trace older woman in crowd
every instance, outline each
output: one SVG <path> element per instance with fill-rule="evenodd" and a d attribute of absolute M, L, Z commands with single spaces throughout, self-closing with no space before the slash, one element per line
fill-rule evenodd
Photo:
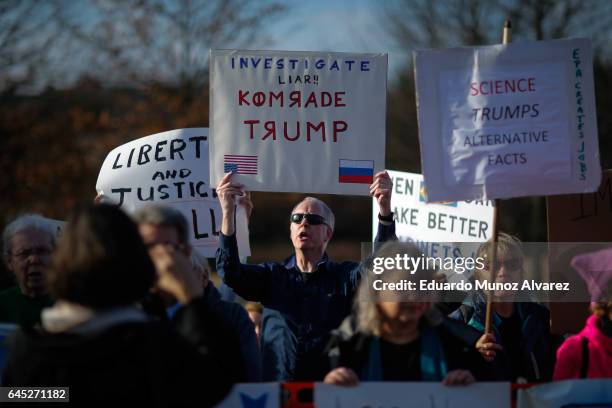
<path fill-rule="evenodd" d="M 485 360 L 495 364 L 495 371 L 504 374 L 505 380 L 535 382 L 548 381 L 552 378 L 553 356 L 550 331 L 550 314 L 547 308 L 537 303 L 529 301 L 528 297 L 513 290 L 497 290 L 492 292 L 493 299 L 492 308 L 492 333 L 482 335 L 476 346 Z M 524 277 L 524 256 L 518 239 L 500 232 L 497 245 L 496 266 L 494 277 L 496 283 L 504 283 L 521 282 Z M 451 317 L 462 321 L 480 331 L 484 331 L 486 316 L 486 295 L 481 291 L 474 291 Z M 476 271 L 475 278 L 481 280 L 489 280 L 491 267 L 490 256 L 492 241 L 487 241 L 477 250 L 477 258 L 485 258 L 484 267 Z"/>
<path fill-rule="evenodd" d="M 470 330 L 465 324 L 444 318 L 432 305 L 436 299 L 434 292 L 393 290 L 387 286 L 387 290 L 373 290 L 373 281 L 380 278 L 377 288 L 383 283 L 414 282 L 418 288 L 420 280 L 435 281 L 434 271 L 422 269 L 412 274 L 408 271 L 394 268 L 376 276 L 368 269 L 362 280 L 355 300 L 353 321 L 356 330 L 350 333 L 343 329 L 336 333 L 328 349 L 328 357 L 332 368 L 324 378 L 324 383 L 340 385 L 353 385 L 360 381 L 440 381 L 448 385 L 470 384 L 477 378 L 486 378 L 484 363 L 474 347 L 474 342 L 477 337 L 471 336 L 472 340 L 466 340 L 465 329 Z M 396 254 L 420 257 L 421 253 L 413 245 L 394 242 L 384 245 L 374 256 L 395 258 Z M 350 324 L 344 322 L 344 329 Z"/>
<path fill-rule="evenodd" d="M 46 278 L 51 261 L 51 257 L 56 245 L 56 230 L 51 221 L 37 214 L 27 214 L 17 218 L 7 225 L 3 233 L 3 257 L 8 270 L 14 274 L 16 285 L 0 292 L 0 322 L 17 324 L 30 327 L 40 323 L 40 314 L 43 308 L 50 307 L 54 303 L 47 291 Z"/>
<path fill-rule="evenodd" d="M 49 274 L 49 286 L 51 293 L 57 300 L 56 304 L 42 313 L 43 330 L 20 330 L 10 342 L 10 355 L 3 379 L 4 386 L 37 386 L 70 387 L 70 402 L 79 405 L 110 405 L 118 402 L 130 406 L 212 406 L 226 395 L 232 384 L 230 370 L 224 363 L 223 354 L 240 352 L 231 330 L 208 307 L 201 295 L 203 290 L 188 258 L 169 245 L 158 245 L 148 253 L 135 224 L 118 208 L 103 204 L 84 208 L 76 212 L 67 223 Z M 178 311 L 174 328 L 167 323 L 151 318 L 135 305 L 155 286 L 173 295 L 184 306 Z"/>

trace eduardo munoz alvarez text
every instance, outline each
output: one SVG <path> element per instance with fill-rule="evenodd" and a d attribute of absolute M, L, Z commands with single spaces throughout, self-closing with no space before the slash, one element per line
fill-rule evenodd
<path fill-rule="evenodd" d="M 381 278 L 372 282 L 373 290 L 382 291 L 413 291 L 418 290 L 429 291 L 433 290 L 440 291 L 470 291 L 474 290 L 497 291 L 570 291 L 569 283 L 553 282 L 541 282 L 527 279 L 517 282 L 490 282 L 486 280 L 471 282 L 464 280 L 457 282 L 439 282 L 435 280 L 421 280 L 417 282 L 404 279 L 397 282 L 384 282 Z M 457 273 L 461 274 L 470 269 L 483 269 L 485 260 L 480 257 L 474 258 L 468 257 L 464 258 L 460 257 L 455 258 L 449 257 L 444 258 L 426 257 L 411 257 L 406 254 L 398 254 L 394 257 L 380 257 L 374 258 L 372 272 L 378 276 L 386 270 L 405 270 L 412 275 L 420 268 L 433 268 L 439 270 L 451 270 Z"/>
<path fill-rule="evenodd" d="M 440 282 L 433 280 L 419 280 L 417 288 L 417 282 L 403 279 L 397 282 L 384 282 L 381 278 L 373 281 L 372 286 L 374 290 L 381 291 L 415 291 L 419 290 L 426 291 L 430 291 L 434 290 L 439 291 L 463 291 L 465 292 L 474 290 L 495 291 L 570 291 L 569 283 L 553 282 L 540 282 L 533 280 L 524 280 L 521 282 L 490 282 L 486 280 L 471 282 L 467 281 L 453 282 Z"/>

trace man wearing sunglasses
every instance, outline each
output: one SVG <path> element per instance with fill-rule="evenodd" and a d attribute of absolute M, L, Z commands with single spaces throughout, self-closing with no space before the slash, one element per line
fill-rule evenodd
<path fill-rule="evenodd" d="M 330 260 L 325 251 L 334 231 L 335 218 L 330 208 L 322 201 L 308 196 L 294 207 L 289 218 L 289 233 L 295 252 L 283 262 L 271 262 L 257 265 L 241 264 L 239 260 L 235 232 L 235 198 L 244 194 L 243 186 L 231 180 L 234 173 L 227 173 L 219 183 L 216 190 L 222 209 L 222 220 L 219 249 L 217 253 L 217 270 L 224 278 L 225 283 L 247 300 L 260 302 L 264 305 L 263 328 L 261 339 L 264 364 L 264 380 L 275 381 L 298 379 L 313 380 L 319 370 L 311 356 L 323 351 L 331 330 L 337 328 L 345 317 L 350 314 L 353 296 L 358 286 L 360 278 L 360 265 L 356 262 L 335 263 Z M 380 208 L 377 242 L 395 239 L 395 226 L 390 205 L 392 182 L 387 172 L 379 172 L 375 176 L 369 192 L 376 199 Z"/>

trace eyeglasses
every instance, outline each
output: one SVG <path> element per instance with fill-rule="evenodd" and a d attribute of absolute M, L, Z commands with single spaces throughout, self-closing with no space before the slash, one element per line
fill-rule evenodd
<path fill-rule="evenodd" d="M 311 225 L 316 225 L 327 224 L 324 217 L 316 214 L 311 214 L 295 213 L 290 216 L 290 221 L 297 224 L 301 223 L 303 219 L 306 219 L 307 223 Z"/>
<path fill-rule="evenodd" d="M 43 257 L 49 256 L 52 252 L 51 248 L 45 247 L 33 247 L 31 248 L 27 248 L 20 251 L 16 253 L 12 253 L 11 255 L 16 258 L 23 261 L 28 258 L 32 255 Z"/>
<path fill-rule="evenodd" d="M 507 271 L 517 271 L 522 267 L 522 263 L 520 259 L 513 258 L 502 261 L 498 260 L 495 264 L 497 270 L 501 269 L 502 265 Z M 488 270 L 490 271 L 492 266 L 490 261 L 486 260 L 484 263 L 484 269 Z"/>

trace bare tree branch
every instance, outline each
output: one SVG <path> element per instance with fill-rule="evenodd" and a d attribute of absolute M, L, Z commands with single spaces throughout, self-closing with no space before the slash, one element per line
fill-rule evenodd
<path fill-rule="evenodd" d="M 77 2 L 66 0 L 6 0 L 0 3 L 0 66 L 3 72 L 0 76 L 0 89 L 26 82 L 51 83 L 84 73 L 91 77 L 99 78 L 110 84 L 130 84 L 145 85 L 157 82 L 174 86 L 201 87 L 207 83 L 209 49 L 215 47 L 236 47 L 251 46 L 265 40 L 265 24 L 284 11 L 284 6 L 274 0 L 86 0 Z M 37 63 L 46 74 L 58 72 L 58 79 L 44 74 L 37 76 Z M 6 72 L 12 72 L 11 80 Z"/>

